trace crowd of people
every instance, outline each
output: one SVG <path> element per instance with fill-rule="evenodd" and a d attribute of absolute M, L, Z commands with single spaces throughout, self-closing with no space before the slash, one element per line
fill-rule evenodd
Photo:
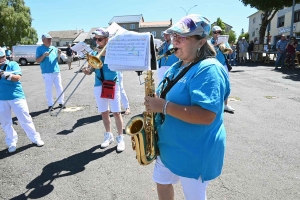
<path fill-rule="evenodd" d="M 162 55 L 172 48 L 176 49 L 175 53 L 167 59 L 161 59 L 158 65 L 158 86 L 156 90 L 156 96 L 144 96 L 144 103 L 147 112 L 155 112 L 155 128 L 158 134 L 158 147 L 160 153 L 156 160 L 153 173 L 153 179 L 157 185 L 158 199 L 174 199 L 174 193 L 173 184 L 181 181 L 184 193 L 186 199 L 206 199 L 206 189 L 210 181 L 221 175 L 225 156 L 226 134 L 224 123 L 224 110 L 235 111 L 227 102 L 231 89 L 229 75 L 229 65 L 225 53 L 221 50 L 220 45 L 224 45 L 230 55 L 235 55 L 235 45 L 226 43 L 218 44 L 217 39 L 222 30 L 219 26 L 211 27 L 209 19 L 197 14 L 193 14 L 184 17 L 164 32 L 165 43 L 158 49 L 158 54 Z M 94 94 L 98 111 L 101 115 L 105 130 L 100 148 L 106 148 L 114 141 L 109 114 L 113 113 L 117 130 L 117 152 L 125 151 L 125 142 L 123 132 L 123 118 L 121 114 L 121 102 L 126 109 L 125 114 L 130 114 L 129 101 L 123 86 L 123 73 L 110 70 L 104 61 L 106 52 L 105 48 L 110 38 L 109 32 L 104 28 L 98 28 L 92 34 L 98 48 L 91 54 L 96 55 L 101 51 L 100 59 L 103 65 L 100 69 L 90 66 L 83 68 L 82 72 L 87 75 L 94 74 Z M 17 145 L 17 134 L 12 126 L 11 109 L 15 112 L 20 123 L 30 140 L 38 146 L 44 145 L 40 135 L 35 129 L 32 119 L 31 119 L 20 80 L 22 75 L 20 67 L 15 61 L 8 61 L 4 51 L 0 51 L 0 124 L 6 135 L 5 140 L 10 153 L 15 152 Z M 40 64 L 41 72 L 44 79 L 47 104 L 47 109 L 53 109 L 53 102 L 52 87 L 55 86 L 59 107 L 65 108 L 64 103 L 63 88 L 61 80 L 60 68 L 57 62 L 61 52 L 52 45 L 52 37 L 48 34 L 42 34 L 42 44 L 36 51 L 36 59 Z M 238 48 L 241 61 L 244 59 L 248 46 L 243 37 Z M 209 38 L 210 31 L 214 32 L 213 37 Z M 113 85 L 108 90 L 107 84 Z"/>

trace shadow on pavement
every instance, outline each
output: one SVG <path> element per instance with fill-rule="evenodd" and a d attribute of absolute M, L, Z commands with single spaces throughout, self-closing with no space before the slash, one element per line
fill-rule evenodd
<path fill-rule="evenodd" d="M 32 118 L 36 118 L 35 117 L 48 112 L 49 110 L 48 109 L 44 109 L 44 110 L 33 112 L 28 113 L 30 114 Z M 14 125 L 18 125 L 17 121 L 18 121 L 17 117 L 13 117 L 12 120 Z"/>
<path fill-rule="evenodd" d="M 0 152 L 0 160 L 11 156 L 26 150 L 32 147 L 36 146 L 37 145 L 30 143 L 32 144 L 30 144 L 17 148 L 15 152 L 13 153 L 9 153 L 7 149 L 5 149 L 1 151 Z"/>
<path fill-rule="evenodd" d="M 36 199 L 41 198 L 49 194 L 54 190 L 54 186 L 50 184 L 55 180 L 55 179 L 76 174 L 81 172 L 85 170 L 85 165 L 92 161 L 99 159 L 116 150 L 116 146 L 112 148 L 106 150 L 102 152 L 98 152 L 94 153 L 94 151 L 100 148 L 100 144 L 88 150 L 82 152 L 71 156 L 62 160 L 50 163 L 44 167 L 42 173 L 28 184 L 26 187 L 27 191 L 11 199 L 17 200 L 28 199 Z M 29 192 L 28 196 L 25 194 Z M 30 192 L 28 191 L 33 190 Z"/>

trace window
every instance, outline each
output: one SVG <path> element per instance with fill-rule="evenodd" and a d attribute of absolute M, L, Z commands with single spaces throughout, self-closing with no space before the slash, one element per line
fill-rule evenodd
<path fill-rule="evenodd" d="M 130 29 L 135 29 L 135 24 L 130 24 Z"/>
<path fill-rule="evenodd" d="M 60 46 L 58 41 L 57 43 L 56 41 L 56 46 Z"/>
<path fill-rule="evenodd" d="M 126 29 L 127 28 L 126 25 L 122 25 L 122 27 Z"/>
<path fill-rule="evenodd" d="M 280 17 L 278 19 L 278 25 L 277 23 L 279 29 L 280 26 L 281 27 L 285 26 L 284 25 L 284 16 Z"/>
<path fill-rule="evenodd" d="M 164 31 L 161 31 L 161 37 L 164 37 Z"/>
<path fill-rule="evenodd" d="M 299 22 L 300 20 L 300 10 L 296 11 L 295 10 L 294 17 L 294 23 Z"/>
<path fill-rule="evenodd" d="M 151 33 L 155 38 L 156 36 L 156 31 L 152 31 Z"/>
<path fill-rule="evenodd" d="M 253 19 L 253 24 L 255 24 L 256 20 L 255 16 Z"/>
<path fill-rule="evenodd" d="M 255 37 L 255 29 L 253 29 L 252 32 L 252 37 Z"/>

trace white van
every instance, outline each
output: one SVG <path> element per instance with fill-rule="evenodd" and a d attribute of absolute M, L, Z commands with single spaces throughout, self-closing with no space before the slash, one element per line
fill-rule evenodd
<path fill-rule="evenodd" d="M 36 50 L 40 45 L 17 45 L 12 47 L 12 60 L 17 62 L 21 64 L 22 65 L 27 65 L 27 63 L 34 64 L 36 61 Z"/>
<path fill-rule="evenodd" d="M 32 66 L 36 61 L 36 50 L 40 45 L 17 45 L 12 47 L 12 57 L 13 61 L 15 61 L 19 63 L 23 66 L 28 64 L 29 62 Z M 67 57 L 66 55 L 62 53 L 60 56 L 60 60 L 58 62 L 61 64 L 67 62 Z"/>

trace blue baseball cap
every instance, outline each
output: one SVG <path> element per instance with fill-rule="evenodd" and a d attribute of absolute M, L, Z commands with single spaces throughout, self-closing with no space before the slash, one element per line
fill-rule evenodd
<path fill-rule="evenodd" d="M 109 35 L 109 32 L 107 31 L 103 28 L 97 28 L 96 30 L 91 33 L 99 36 L 107 37 L 108 39 Z"/>
<path fill-rule="evenodd" d="M 5 56 L 5 52 L 1 47 L 0 49 L 0 57 L 1 57 Z"/>
<path fill-rule="evenodd" d="M 177 34 L 185 37 L 189 36 L 198 35 L 202 37 L 205 37 L 209 35 L 211 28 L 210 21 L 206 18 L 198 14 L 191 14 L 187 16 L 186 16 L 181 19 L 171 27 L 165 31 L 167 31 L 167 33 L 172 34 L 176 33 Z"/>
<path fill-rule="evenodd" d="M 47 38 L 52 38 L 51 35 L 47 34 L 42 34 L 42 38 L 41 36 L 42 39 Z"/>

